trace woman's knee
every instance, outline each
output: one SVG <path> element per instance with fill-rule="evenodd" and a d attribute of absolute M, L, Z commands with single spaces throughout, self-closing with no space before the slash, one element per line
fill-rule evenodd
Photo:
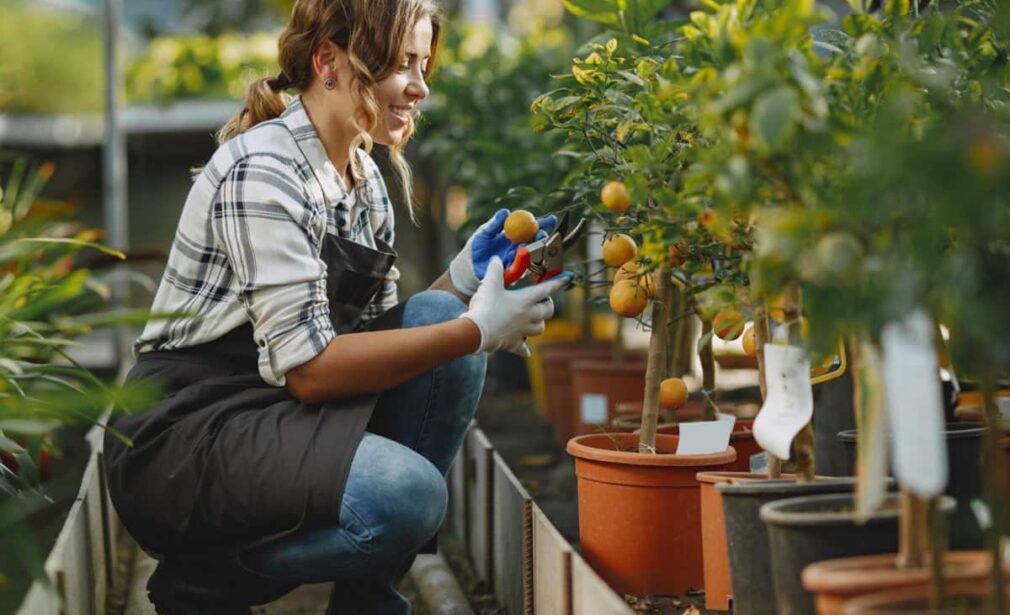
<path fill-rule="evenodd" d="M 467 307 L 462 300 L 450 292 L 439 290 L 426 290 L 411 296 L 407 301 L 403 318 L 403 327 L 419 327 L 453 320 L 463 313 Z"/>
<path fill-rule="evenodd" d="M 423 456 L 408 448 L 385 438 L 369 434 L 362 443 L 366 448 L 364 454 L 370 457 L 365 464 L 358 465 L 369 470 L 356 473 L 353 463 L 351 480 L 357 485 L 363 483 L 363 489 L 356 489 L 352 497 L 355 511 L 369 527 L 369 549 L 378 557 L 387 557 L 394 561 L 420 548 L 439 530 L 446 512 L 448 497 L 445 480 L 437 468 Z M 363 497 L 359 494 L 363 490 L 368 493 Z"/>

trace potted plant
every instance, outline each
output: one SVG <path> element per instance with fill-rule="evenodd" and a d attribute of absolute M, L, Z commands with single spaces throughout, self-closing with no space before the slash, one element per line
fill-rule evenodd
<path fill-rule="evenodd" d="M 101 233 L 71 221 L 72 208 L 64 203 L 42 199 L 40 195 L 54 171 L 53 163 L 36 164 L 21 158 L 0 163 L 0 329 L 0 521 L 0 552 L 5 554 L 1 571 L 0 604 L 16 608 L 31 580 L 43 577 L 43 554 L 51 545 L 38 543 L 37 526 L 46 517 L 65 515 L 76 489 L 72 477 L 84 469 L 67 466 L 73 457 L 64 458 L 59 443 L 76 441 L 65 436 L 71 428 L 94 424 L 113 402 L 129 407 L 149 399 L 150 392 L 134 386 L 127 389 L 109 384 L 75 361 L 71 353 L 76 338 L 106 324 L 143 322 L 147 314 L 99 311 L 109 295 L 109 286 L 83 265 L 88 252 L 96 250 L 120 259 L 124 255 L 96 243 Z"/>

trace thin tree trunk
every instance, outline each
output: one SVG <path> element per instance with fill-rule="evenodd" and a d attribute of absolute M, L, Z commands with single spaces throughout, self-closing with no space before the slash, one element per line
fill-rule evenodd
<path fill-rule="evenodd" d="M 927 519 L 928 501 L 917 497 L 903 488 L 900 493 L 899 542 L 899 550 L 897 566 L 903 569 L 923 567 L 926 563 L 924 537 L 927 533 Z"/>
<path fill-rule="evenodd" d="M 716 420 L 718 409 L 716 403 L 715 378 L 715 368 L 712 344 L 712 320 L 702 320 L 702 338 L 708 337 L 707 341 L 699 352 L 699 356 L 702 369 L 702 393 L 704 402 L 703 419 L 707 421 Z"/>
<path fill-rule="evenodd" d="M 646 371 L 646 377 L 639 443 L 639 453 L 656 453 L 655 444 L 659 405 L 659 385 L 665 374 L 666 362 L 665 350 L 666 346 L 667 305 L 661 300 L 653 303 L 652 324 Z M 666 296 L 666 289 L 670 282 L 670 272 L 668 266 L 663 265 L 658 271 L 657 290 L 656 296 L 662 298 Z"/>
<path fill-rule="evenodd" d="M 792 450 L 795 460 L 795 471 L 798 482 L 808 482 L 813 480 L 815 473 L 815 453 L 814 449 L 815 439 L 812 422 L 806 425 L 796 436 L 793 441 Z M 799 286 L 793 285 L 786 289 L 785 310 L 785 322 L 788 329 L 787 334 L 788 344 L 802 346 L 802 301 Z"/>
<path fill-rule="evenodd" d="M 982 408 L 987 429 L 984 438 L 983 464 L 985 480 L 984 490 L 986 502 L 990 510 L 991 524 L 986 535 L 987 549 L 992 553 L 993 565 L 990 575 L 990 592 L 988 602 L 988 612 L 992 615 L 999 615 L 1007 612 L 1005 579 L 1001 571 L 1001 548 L 1003 537 L 1007 530 L 1007 479 L 1003 457 L 1005 453 L 1001 449 L 999 442 L 1002 431 L 1000 417 L 995 402 L 993 378 L 991 374 L 985 374 L 982 384 Z"/>
<path fill-rule="evenodd" d="M 939 498 L 934 498 L 929 501 L 927 508 L 927 543 L 930 570 L 931 584 L 930 607 L 939 611 L 944 603 L 945 589 L 944 567 L 946 547 L 948 540 L 946 526 L 948 521 L 939 509 Z"/>

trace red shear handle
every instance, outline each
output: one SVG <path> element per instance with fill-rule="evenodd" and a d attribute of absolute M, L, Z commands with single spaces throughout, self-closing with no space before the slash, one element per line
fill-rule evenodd
<path fill-rule="evenodd" d="M 539 283 L 546 280 L 550 279 L 556 276 L 562 272 L 563 268 L 560 267 L 547 272 L 543 275 L 537 277 L 536 282 Z"/>
<path fill-rule="evenodd" d="M 508 287 L 518 281 L 527 270 L 531 261 L 531 255 L 526 247 L 520 247 L 517 252 L 511 265 L 504 273 L 504 286 Z"/>

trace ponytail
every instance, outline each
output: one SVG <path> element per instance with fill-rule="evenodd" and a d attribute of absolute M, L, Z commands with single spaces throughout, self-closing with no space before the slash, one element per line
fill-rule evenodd
<path fill-rule="evenodd" d="M 244 108 L 237 114 L 228 120 L 222 128 L 215 134 L 218 144 L 222 144 L 248 129 L 262 122 L 279 117 L 287 109 L 288 99 L 283 90 L 291 85 L 283 72 L 276 77 L 259 79 L 251 83 L 247 89 Z"/>

